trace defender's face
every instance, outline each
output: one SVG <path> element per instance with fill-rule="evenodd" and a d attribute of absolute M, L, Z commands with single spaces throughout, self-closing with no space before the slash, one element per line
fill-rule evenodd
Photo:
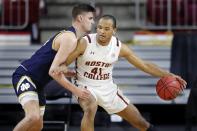
<path fill-rule="evenodd" d="M 112 36 L 114 31 L 115 31 L 115 28 L 113 26 L 113 21 L 109 19 L 103 19 L 101 18 L 98 23 L 97 26 L 97 41 L 101 44 L 108 44 L 111 39 Z"/>
<path fill-rule="evenodd" d="M 94 23 L 94 16 L 93 12 L 84 12 L 81 16 L 81 18 L 82 26 L 85 32 L 90 32 Z"/>

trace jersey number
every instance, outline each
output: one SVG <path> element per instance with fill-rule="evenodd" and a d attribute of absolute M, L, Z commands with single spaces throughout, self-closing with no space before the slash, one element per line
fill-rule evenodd
<path fill-rule="evenodd" d="M 98 67 L 94 68 L 91 70 L 91 74 L 92 73 L 96 75 L 97 74 L 102 75 L 102 69 L 100 68 L 96 68 Z"/>

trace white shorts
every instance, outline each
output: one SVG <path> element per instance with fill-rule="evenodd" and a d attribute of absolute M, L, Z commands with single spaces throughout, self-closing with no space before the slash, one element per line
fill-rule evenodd
<path fill-rule="evenodd" d="M 110 114 L 118 113 L 119 112 L 123 110 L 127 107 L 130 102 L 130 100 L 123 95 L 122 91 L 120 91 L 116 84 L 115 85 L 112 81 L 111 83 L 100 86 L 90 86 L 87 84 L 82 83 L 78 81 L 77 83 L 78 87 L 84 88 L 86 87 L 91 93 L 95 98 L 96 100 L 98 105 L 102 107 Z"/>

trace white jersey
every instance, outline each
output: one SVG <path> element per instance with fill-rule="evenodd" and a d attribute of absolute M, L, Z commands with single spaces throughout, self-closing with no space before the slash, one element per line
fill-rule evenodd
<path fill-rule="evenodd" d="M 112 80 L 112 72 L 114 63 L 118 60 L 119 55 L 121 46 L 121 42 L 115 37 L 113 35 L 108 45 L 107 46 L 103 46 L 97 43 L 96 38 L 96 34 L 90 34 L 86 36 L 83 37 L 87 40 L 87 47 L 83 55 L 82 55 L 77 58 L 76 65 L 77 77 L 76 82 L 83 83 L 89 85 L 98 86 L 106 84 L 110 82 L 114 82 Z"/>

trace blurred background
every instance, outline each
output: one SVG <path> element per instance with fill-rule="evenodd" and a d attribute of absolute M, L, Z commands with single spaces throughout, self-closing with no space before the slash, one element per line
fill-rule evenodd
<path fill-rule="evenodd" d="M 110 14 L 116 17 L 118 28 L 117 35 L 120 40 L 128 44 L 138 56 L 145 60 L 151 61 L 163 68 L 183 77 L 188 82 L 187 89 L 175 99 L 171 101 L 164 101 L 158 97 L 155 90 L 155 86 L 158 79 L 148 75 L 129 65 L 123 58 L 116 64 L 113 74 L 115 81 L 123 91 L 123 92 L 137 107 L 145 118 L 158 127 L 159 131 L 196 131 L 197 115 L 197 90 L 197 32 L 197 0 L 0 0 L 0 131 L 11 131 L 14 126 L 24 115 L 22 108 L 18 103 L 11 82 L 11 76 L 13 72 L 20 63 L 22 61 L 28 58 L 53 35 L 59 31 L 65 29 L 71 25 L 71 11 L 74 5 L 80 2 L 88 3 L 96 8 L 96 20 L 104 14 Z M 80 122 L 83 114 L 75 98 L 68 92 L 62 89 L 57 83 L 53 82 L 46 87 L 48 102 L 46 111 L 44 131 L 76 131 L 80 130 Z M 134 131 L 136 130 L 116 115 L 109 115 L 101 108 L 99 108 L 95 120 L 96 131 Z M 75 68 L 72 64 L 70 68 Z M 54 90 L 50 87 L 56 87 Z M 54 98 L 54 92 L 57 93 Z M 95 32 L 94 28 L 91 32 Z"/>

